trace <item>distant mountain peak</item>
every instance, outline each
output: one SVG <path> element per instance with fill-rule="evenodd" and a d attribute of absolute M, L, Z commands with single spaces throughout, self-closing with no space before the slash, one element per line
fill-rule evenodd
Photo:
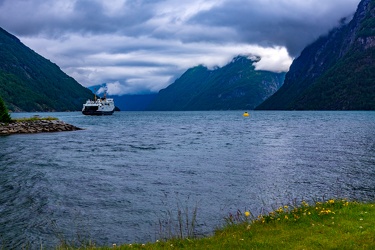
<path fill-rule="evenodd" d="M 252 109 L 273 93 L 282 85 L 285 73 L 275 73 L 255 70 L 254 61 L 245 56 L 237 56 L 228 64 L 220 68 L 209 70 L 203 66 L 197 66 L 189 69 L 171 85 L 160 91 L 154 101 L 149 105 L 149 110 L 227 110 Z"/>
<path fill-rule="evenodd" d="M 246 55 L 239 55 L 233 58 L 231 62 L 232 63 L 240 61 L 245 62 L 249 60 L 253 62 L 257 62 L 261 60 L 261 57 L 259 56 L 254 55 L 250 54 Z"/>

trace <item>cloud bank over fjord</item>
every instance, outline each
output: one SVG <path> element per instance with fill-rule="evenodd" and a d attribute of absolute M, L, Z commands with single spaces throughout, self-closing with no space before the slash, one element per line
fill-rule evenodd
<path fill-rule="evenodd" d="M 119 94 L 156 92 L 168 85 L 189 68 L 201 64 L 210 68 L 225 65 L 236 55 L 258 55 L 263 59 L 254 65 L 260 70 L 287 71 L 294 57 L 298 55 L 304 47 L 339 24 L 340 18 L 352 16 L 360 0 L 337 0 L 315 1 L 283 0 L 194 0 L 189 1 L 163 0 L 56 0 L 52 1 L 38 0 L 1 0 L 0 5 L 0 26 L 18 37 L 29 47 L 57 64 L 68 74 L 86 87 L 108 82 L 109 91 Z"/>

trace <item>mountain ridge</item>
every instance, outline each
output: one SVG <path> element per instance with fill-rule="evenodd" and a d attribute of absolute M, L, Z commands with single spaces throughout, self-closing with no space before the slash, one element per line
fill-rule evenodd
<path fill-rule="evenodd" d="M 26 46 L 15 36 L 0 28 L 0 94 L 10 111 L 24 111 L 28 112 L 35 111 L 71 111 L 80 110 L 84 101 L 92 96 L 91 91 L 82 86 L 71 77 L 66 74 L 55 64 L 35 52 Z"/>
<path fill-rule="evenodd" d="M 148 110 L 163 110 L 174 111 L 197 110 L 228 110 L 253 109 L 279 88 L 282 84 L 284 79 L 285 73 L 275 73 L 267 71 L 255 70 L 254 64 L 258 60 L 251 60 L 244 56 L 237 56 L 228 64 L 223 67 L 211 70 L 202 65 L 197 66 L 189 69 L 179 78 L 165 89 L 160 90 L 156 98 L 150 105 Z"/>

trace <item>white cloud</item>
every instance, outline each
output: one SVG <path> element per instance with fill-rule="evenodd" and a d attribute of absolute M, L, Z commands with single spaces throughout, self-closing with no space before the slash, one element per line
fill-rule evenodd
<path fill-rule="evenodd" d="M 255 63 L 254 64 L 256 70 L 264 70 L 276 72 L 286 72 L 288 71 L 293 59 L 289 56 L 288 52 L 285 47 L 276 47 L 272 48 L 260 48 L 261 52 L 256 55 L 261 56 L 261 60 Z"/>

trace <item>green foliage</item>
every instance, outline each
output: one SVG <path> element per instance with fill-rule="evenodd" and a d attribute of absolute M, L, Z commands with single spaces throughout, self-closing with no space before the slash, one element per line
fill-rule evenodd
<path fill-rule="evenodd" d="M 11 120 L 11 118 L 6 107 L 4 102 L 0 96 L 0 122 L 2 122 L 9 123 Z"/>
<path fill-rule="evenodd" d="M 285 73 L 275 73 L 264 71 L 257 71 L 253 65 L 254 61 L 247 59 L 246 57 L 238 56 L 229 64 L 221 68 L 210 70 L 203 66 L 199 66 L 189 69 L 178 79 L 172 84 L 165 89 L 161 90 L 156 98 L 149 107 L 150 110 L 228 110 L 253 109 L 264 100 L 271 95 L 282 85 Z"/>
<path fill-rule="evenodd" d="M 307 89 L 292 105 L 295 109 L 306 109 L 345 110 L 375 110 L 375 64 L 371 62 L 375 59 L 375 48 L 366 50 L 366 54 L 359 50 L 352 50 L 338 63 L 330 69 L 318 79 L 314 85 Z"/>
<path fill-rule="evenodd" d="M 91 91 L 83 87 L 72 78 L 61 71 L 59 67 L 36 53 L 21 43 L 17 38 L 0 28 L 0 94 L 11 111 L 57 111 L 80 110 L 85 100 L 92 97 Z"/>
<path fill-rule="evenodd" d="M 357 34 L 357 37 L 366 37 L 375 36 L 375 16 L 373 16 L 373 12 L 368 12 L 367 11 L 365 20 L 362 22 L 359 30 Z M 369 4 L 371 9 L 374 9 L 375 5 L 375 2 L 373 1 L 372 0 Z"/>

